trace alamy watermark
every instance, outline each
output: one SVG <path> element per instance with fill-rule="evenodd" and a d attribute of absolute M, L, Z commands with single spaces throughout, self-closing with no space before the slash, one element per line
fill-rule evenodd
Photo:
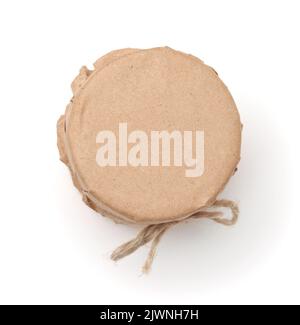
<path fill-rule="evenodd" d="M 135 167 L 142 166 L 186 166 L 185 177 L 200 177 L 204 171 L 204 131 L 181 131 L 175 130 L 170 132 L 165 130 L 157 131 L 152 131 L 148 134 L 141 130 L 135 130 L 129 133 L 127 123 L 119 123 L 118 135 L 109 130 L 104 130 L 99 132 L 96 137 L 96 143 L 100 145 L 96 154 L 96 162 L 100 167 L 113 166 L 131 166 Z"/>

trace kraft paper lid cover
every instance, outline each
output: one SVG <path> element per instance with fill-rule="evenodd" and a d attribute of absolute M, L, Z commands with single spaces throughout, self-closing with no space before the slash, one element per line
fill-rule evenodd
<path fill-rule="evenodd" d="M 155 48 L 147 50 L 128 49 L 114 52 L 103 57 L 95 63 L 95 70 L 91 71 L 83 69 L 72 85 L 74 94 L 66 113 L 59 124 L 59 143 L 61 159 L 67 163 L 73 176 L 74 183 L 87 198 L 87 203 L 94 209 L 126 222 L 151 224 L 183 219 L 213 203 L 233 173 L 240 159 L 241 133 L 240 118 L 235 104 L 227 88 L 214 70 L 195 57 L 167 48 Z M 170 135 L 175 129 L 183 135 L 185 131 L 202 131 L 204 137 L 203 174 L 198 177 L 187 177 L 186 172 L 189 168 L 184 163 L 180 166 L 161 166 L 152 166 L 150 157 L 151 151 L 151 131 L 168 131 Z M 126 123 L 128 136 L 135 130 L 143 131 L 148 137 L 148 150 L 149 164 L 145 166 L 119 166 L 119 131 L 120 123 Z M 96 141 L 98 133 L 107 130 L 116 135 L 116 166 L 99 166 L 96 159 L 100 144 Z M 174 147 L 171 140 L 170 151 L 171 163 L 174 156 Z M 135 144 L 126 142 L 127 154 Z"/>

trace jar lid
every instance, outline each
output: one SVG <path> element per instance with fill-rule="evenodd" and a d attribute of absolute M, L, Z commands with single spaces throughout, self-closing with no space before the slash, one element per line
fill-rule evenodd
<path fill-rule="evenodd" d="M 116 220 L 129 223 L 156 224 L 183 219 L 212 204 L 233 174 L 240 159 L 241 135 L 241 122 L 235 103 L 227 88 L 214 70 L 196 57 L 166 47 L 143 50 L 127 49 L 111 52 L 97 61 L 93 72 L 83 67 L 72 85 L 74 95 L 65 113 L 58 122 L 58 142 L 61 158 L 70 168 L 75 186 L 82 192 L 85 202 L 95 210 Z"/>

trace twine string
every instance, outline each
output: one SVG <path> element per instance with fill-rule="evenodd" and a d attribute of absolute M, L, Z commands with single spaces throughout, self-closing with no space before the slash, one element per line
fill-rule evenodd
<path fill-rule="evenodd" d="M 111 258 L 112 260 L 116 261 L 125 257 L 133 253 L 140 247 L 152 241 L 148 256 L 146 260 L 142 269 L 143 273 L 148 273 L 151 269 L 152 264 L 157 251 L 157 247 L 162 237 L 167 230 L 174 225 L 175 225 L 183 221 L 176 221 L 167 223 L 157 224 L 147 226 L 140 231 L 135 238 L 123 244 L 113 251 Z M 238 206 L 234 201 L 226 200 L 217 200 L 208 208 L 229 208 L 231 212 L 231 218 L 225 218 L 222 211 L 210 211 L 202 210 L 189 217 L 194 219 L 206 218 L 226 226 L 234 225 L 238 218 L 239 211 Z"/>

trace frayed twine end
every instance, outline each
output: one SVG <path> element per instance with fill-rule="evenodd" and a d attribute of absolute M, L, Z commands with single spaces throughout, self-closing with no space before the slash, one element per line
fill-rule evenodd
<path fill-rule="evenodd" d="M 111 256 L 112 260 L 116 261 L 125 257 L 133 253 L 140 247 L 152 241 L 149 253 L 147 258 L 142 268 L 142 272 L 146 274 L 150 272 L 153 261 L 156 254 L 158 244 L 164 233 L 172 226 L 181 222 L 182 221 L 177 221 L 173 222 L 159 224 L 147 226 L 141 230 L 135 238 L 123 244 L 116 249 L 114 251 Z M 191 218 L 205 218 L 210 219 L 216 222 L 227 226 L 234 225 L 237 221 L 239 213 L 238 205 L 234 202 L 229 200 L 218 200 L 209 208 L 229 208 L 231 211 L 231 218 L 229 219 L 224 218 L 223 212 L 219 211 L 200 211 L 189 217 Z"/>

